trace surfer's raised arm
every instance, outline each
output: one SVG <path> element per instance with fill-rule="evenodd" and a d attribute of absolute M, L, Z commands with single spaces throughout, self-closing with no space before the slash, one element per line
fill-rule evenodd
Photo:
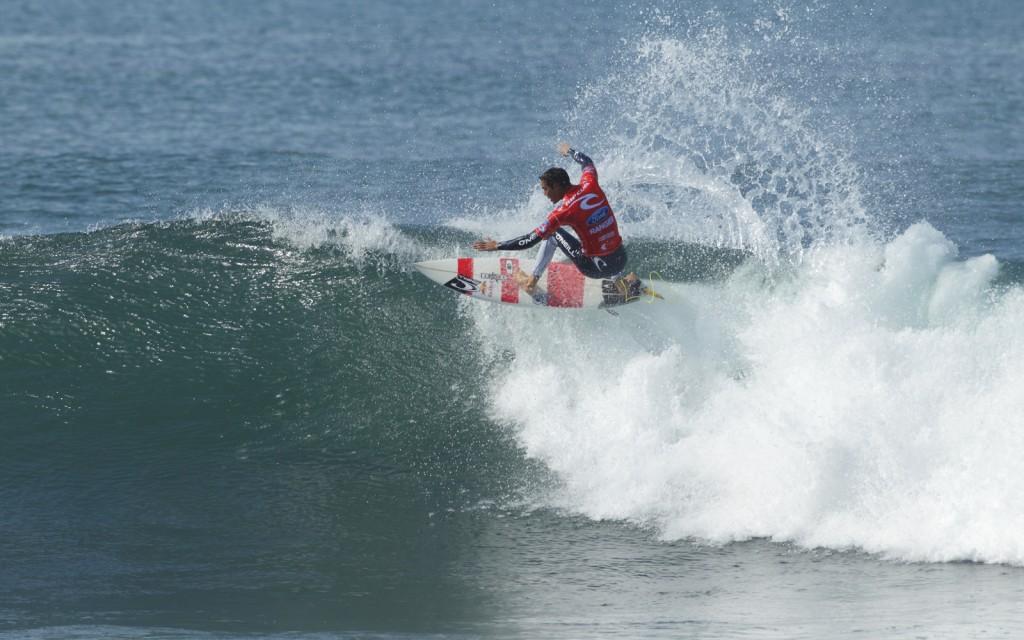
<path fill-rule="evenodd" d="M 594 167 L 596 173 L 596 167 L 592 159 L 583 153 L 572 148 L 566 143 L 564 142 L 559 145 L 559 152 L 563 157 L 570 156 L 585 169 L 588 167 Z"/>

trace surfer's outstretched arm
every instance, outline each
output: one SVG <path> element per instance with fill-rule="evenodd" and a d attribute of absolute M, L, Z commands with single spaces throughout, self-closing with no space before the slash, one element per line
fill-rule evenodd
<path fill-rule="evenodd" d="M 544 240 L 536 228 L 529 233 L 503 242 L 499 242 L 489 238 L 474 242 L 473 246 L 475 250 L 488 251 L 508 250 L 515 251 L 530 248 L 543 240 L 544 242 L 539 255 L 539 259 L 531 277 L 521 283 L 527 291 L 532 294 L 541 275 L 552 258 L 556 245 L 553 237 Z"/>
<path fill-rule="evenodd" d="M 501 242 L 496 241 L 489 238 L 481 241 L 477 241 L 473 243 L 473 248 L 477 250 L 488 251 L 513 251 L 524 250 L 534 246 L 543 239 L 536 229 L 529 233 L 512 239 Z"/>

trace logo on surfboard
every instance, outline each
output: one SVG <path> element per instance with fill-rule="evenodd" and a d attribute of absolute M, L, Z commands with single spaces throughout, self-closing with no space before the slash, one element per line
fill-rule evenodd
<path fill-rule="evenodd" d="M 445 286 L 459 292 L 467 294 L 471 294 L 478 291 L 480 283 L 473 279 L 458 274 L 456 277 L 444 283 Z"/>

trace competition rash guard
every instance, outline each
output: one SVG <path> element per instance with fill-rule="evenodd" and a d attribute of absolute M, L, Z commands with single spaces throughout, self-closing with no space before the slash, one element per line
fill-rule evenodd
<path fill-rule="evenodd" d="M 521 250 L 529 248 L 546 239 L 548 244 L 541 250 L 541 256 L 533 275 L 539 276 L 547 266 L 555 249 L 554 234 L 563 226 L 569 226 L 579 239 L 583 255 L 590 258 L 607 256 L 620 248 L 622 241 L 618 231 L 617 222 L 604 193 L 598 183 L 597 170 L 591 158 L 570 148 L 569 153 L 583 168 L 580 183 L 569 190 L 543 223 L 528 234 L 500 243 L 497 250 Z"/>

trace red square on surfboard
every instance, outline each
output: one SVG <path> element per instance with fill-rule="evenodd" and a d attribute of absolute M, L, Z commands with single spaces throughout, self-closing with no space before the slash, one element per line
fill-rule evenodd
<path fill-rule="evenodd" d="M 501 283 L 501 302 L 516 303 L 519 301 L 519 286 L 515 279 L 516 274 L 519 269 L 519 260 L 515 258 L 500 258 L 500 268 L 503 279 Z"/>
<path fill-rule="evenodd" d="M 547 291 L 548 295 L 547 304 L 551 307 L 581 307 L 583 302 L 583 295 L 585 276 L 571 263 L 552 262 L 548 268 Z"/>

